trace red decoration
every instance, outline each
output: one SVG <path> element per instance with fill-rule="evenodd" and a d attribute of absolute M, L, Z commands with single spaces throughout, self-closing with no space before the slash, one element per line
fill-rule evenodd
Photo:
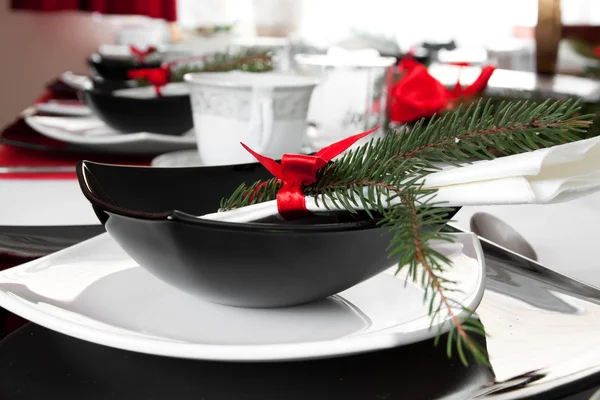
<path fill-rule="evenodd" d="M 471 63 L 467 62 L 450 62 L 449 64 L 451 65 L 463 67 L 467 67 L 471 66 Z"/>
<path fill-rule="evenodd" d="M 11 9 L 38 11 L 46 12 L 65 11 L 80 11 L 95 12 L 104 14 L 125 15 L 144 15 L 152 18 L 163 19 L 172 22 L 177 21 L 177 5 L 176 0 L 89 0 L 85 1 L 79 0 L 11 0 Z"/>
<path fill-rule="evenodd" d="M 131 51 L 133 55 L 136 59 L 139 64 L 143 64 L 144 63 L 147 56 L 157 51 L 158 50 L 154 47 L 150 47 L 145 50 L 141 50 L 134 46 L 129 46 Z"/>
<path fill-rule="evenodd" d="M 483 67 L 480 75 L 471 85 L 463 89 L 458 81 L 453 91 L 448 89 L 430 74 L 425 66 L 410 58 L 404 58 L 399 65 L 400 78 L 391 90 L 390 118 L 395 123 L 408 123 L 424 117 L 430 117 L 439 112 L 452 109 L 456 101 L 473 97 L 483 91 L 496 67 L 490 65 Z"/>
<path fill-rule="evenodd" d="M 170 78 L 170 70 L 168 66 L 162 66 L 158 68 L 136 69 L 129 70 L 128 73 L 129 78 L 134 79 L 144 79 L 154 86 L 157 96 L 162 96 L 160 88 L 168 83 Z"/>
<path fill-rule="evenodd" d="M 314 155 L 284 154 L 280 164 L 270 158 L 261 155 L 255 152 L 243 143 L 242 146 L 254 156 L 266 169 L 284 184 L 277 194 L 277 204 L 279 213 L 286 219 L 293 219 L 306 215 L 308 212 L 306 208 L 305 197 L 303 191 L 303 186 L 315 183 L 317 178 L 316 175 L 317 171 L 327 165 L 328 162 L 346 150 L 360 139 L 376 131 L 381 126 L 378 126 L 370 130 L 344 139 L 328 146 L 322 149 Z"/>
<path fill-rule="evenodd" d="M 600 58 L 600 46 L 597 46 L 593 48 L 592 51 L 594 55 L 595 56 L 599 58 Z"/>

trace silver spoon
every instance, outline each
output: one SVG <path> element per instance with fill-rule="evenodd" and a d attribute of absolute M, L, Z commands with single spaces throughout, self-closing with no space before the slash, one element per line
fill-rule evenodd
<path fill-rule="evenodd" d="M 487 213 L 476 213 L 471 217 L 470 224 L 471 231 L 484 238 L 514 252 L 537 262 L 537 254 L 531 245 L 512 227 L 496 217 Z"/>

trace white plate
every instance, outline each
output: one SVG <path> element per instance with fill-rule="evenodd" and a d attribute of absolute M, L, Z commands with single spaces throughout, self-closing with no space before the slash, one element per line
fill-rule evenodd
<path fill-rule="evenodd" d="M 156 154 L 197 147 L 193 130 L 181 136 L 164 135 L 144 132 L 125 134 L 120 133 L 109 127 L 102 121 L 96 117 L 60 117 L 31 115 L 25 117 L 25 122 L 32 128 L 41 134 L 54 139 L 99 151 L 111 153 L 144 154 Z"/>
<path fill-rule="evenodd" d="M 108 234 L 103 234 L 83 243 L 28 263 L 0 272 L 0 306 L 33 322 L 64 334 L 99 344 L 137 352 L 183 358 L 231 361 L 266 361 L 311 359 L 359 353 L 414 343 L 436 336 L 438 324 L 429 329 L 430 322 L 422 288 L 388 271 L 332 297 L 303 306 L 275 309 L 246 309 L 212 304 L 191 296 L 171 287 L 147 272 L 128 257 Z M 455 299 L 474 310 L 481 300 L 485 285 L 485 265 L 479 241 L 474 234 L 457 234 L 455 244 L 437 245 L 436 249 L 446 255 L 454 264 L 447 277 L 458 282 Z"/>
<path fill-rule="evenodd" d="M 166 153 L 160 155 L 156 157 L 151 161 L 151 165 L 155 167 L 189 167 L 204 166 L 204 164 L 200 158 L 199 152 L 195 149 L 193 150 L 184 150 Z"/>
<path fill-rule="evenodd" d="M 36 104 L 34 106 L 35 110 L 40 112 L 68 116 L 89 116 L 93 114 L 92 110 L 87 106 L 77 102 L 70 102 L 50 100 L 48 102 Z"/>
<path fill-rule="evenodd" d="M 587 102 L 597 102 L 600 98 L 600 82 L 594 79 L 565 75 L 555 75 L 551 76 L 539 75 L 532 72 L 496 69 L 488 82 L 486 93 L 491 94 L 503 94 L 514 90 L 539 92 L 551 97 L 580 97 Z M 481 72 L 481 67 L 462 67 L 449 65 L 435 64 L 429 67 L 429 73 L 446 86 L 453 87 L 459 79 L 463 86 L 472 84 Z"/>

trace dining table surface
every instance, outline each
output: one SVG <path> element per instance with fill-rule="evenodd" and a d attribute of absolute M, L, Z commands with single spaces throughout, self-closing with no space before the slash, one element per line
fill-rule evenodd
<path fill-rule="evenodd" d="M 560 375 L 536 387 L 535 382 L 544 381 L 542 372 L 525 370 L 537 363 L 516 356 L 498 356 L 499 351 L 513 353 L 509 347 L 490 352 L 498 359 L 494 370 L 476 365 L 466 368 L 454 360 L 447 360 L 444 349 L 434 347 L 429 340 L 408 346 L 358 355 L 311 361 L 266 363 L 236 363 L 178 359 L 137 353 L 106 347 L 64 335 L 28 322 L 0 341 L 0 399 L 38 399 L 51 393 L 60 393 L 61 399 L 133 399 L 157 399 L 169 396 L 180 399 L 229 399 L 234 398 L 271 399 L 368 399 L 491 398 L 590 399 L 600 387 L 600 322 L 597 313 L 592 313 L 597 323 L 589 326 L 589 332 L 577 331 L 586 327 L 574 321 L 572 329 L 554 326 L 547 320 L 548 327 L 568 335 L 581 334 L 583 343 L 596 347 L 579 366 L 577 359 L 583 357 L 580 346 L 574 346 L 573 354 L 562 354 Z M 575 201 L 547 206 L 511 206 L 463 207 L 454 218 L 453 226 L 468 231 L 470 218 L 474 213 L 484 211 L 501 218 L 518 230 L 532 244 L 542 264 L 557 273 L 555 284 L 572 291 L 578 282 L 600 287 L 600 276 L 595 255 L 596 228 L 600 219 L 600 195 L 592 195 Z M 0 179 L 0 246 L 5 249 L 0 256 L 5 256 L 12 243 L 30 243 L 37 256 L 52 252 L 92 237 L 104 231 L 75 179 Z M 519 275 L 532 272 L 518 260 L 506 260 L 484 246 L 489 277 L 491 268 L 499 268 L 500 264 Z M 523 340 L 550 341 L 554 335 L 549 332 L 546 339 L 543 326 L 523 335 Z M 533 298 L 549 294 L 522 283 L 522 288 Z M 536 389 L 510 398 L 514 387 L 528 388 L 528 382 Z M 520 359 L 519 375 L 512 376 L 514 359 Z M 600 290 L 588 300 L 600 307 Z M 499 332 L 492 329 L 491 344 Z M 564 275 L 576 278 L 565 284 Z M 519 341 L 502 343 L 512 343 L 522 351 Z M 543 313 L 562 313 L 551 308 Z M 495 385 L 506 385 L 501 391 Z"/>
<path fill-rule="evenodd" d="M 596 253 L 600 220 L 600 192 L 573 201 L 549 205 L 536 205 L 463 207 L 450 224 L 455 230 L 470 231 L 472 215 L 483 212 L 496 216 L 517 230 L 530 244 L 538 256 L 538 263 L 507 253 L 482 238 L 487 272 L 486 292 L 479 313 L 490 335 L 483 343 L 490 353 L 491 367 L 473 364 L 466 368 L 455 359 L 447 359 L 445 346 L 434 347 L 431 340 L 385 350 L 318 360 L 252 363 L 178 359 L 139 353 L 108 347 L 71 337 L 13 316 L 11 332 L 0 340 L 0 399 L 161 399 L 166 398 L 206 400 L 237 399 L 446 399 L 486 398 L 495 399 L 600 399 L 600 264 Z M 41 174 L 31 177 L 8 176 L 0 170 L 0 270 L 52 253 L 95 236 L 105 231 L 74 176 L 55 178 Z M 24 258 L 13 257 L 16 246 Z M 0 321 L 9 313 L 0 308 Z"/>

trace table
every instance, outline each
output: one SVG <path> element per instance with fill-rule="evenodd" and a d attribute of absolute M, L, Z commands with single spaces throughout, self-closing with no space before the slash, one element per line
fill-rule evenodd
<path fill-rule="evenodd" d="M 94 398 L 163 398 L 167 396 L 184 399 L 279 398 L 377 399 L 450 397 L 462 398 L 505 387 L 508 396 L 518 389 L 532 389 L 530 398 L 557 399 L 572 395 L 574 399 L 588 399 L 600 383 L 600 376 L 596 367 L 600 362 L 593 330 L 578 343 L 576 360 L 583 360 L 591 366 L 573 375 L 563 375 L 575 365 L 552 364 L 555 370 L 527 374 L 527 367 L 548 356 L 542 352 L 531 354 L 524 348 L 514 355 L 498 348 L 492 338 L 490 350 L 495 357 L 493 371 L 479 367 L 464 368 L 446 359 L 443 351 L 433 348 L 429 341 L 402 348 L 356 356 L 301 363 L 239 364 L 177 360 L 132 353 L 95 345 L 52 332 L 39 326 L 28 324 L 0 343 L 0 399 L 26 399 L 57 395 L 64 399 Z M 457 226 L 468 228 L 469 217 L 475 212 L 485 210 L 501 217 L 521 231 L 533 244 L 542 261 L 559 271 L 600 286 L 600 275 L 593 270 L 595 243 L 594 228 L 600 220 L 600 194 L 566 204 L 548 206 L 466 207 L 455 217 Z M 75 180 L 0 180 L 0 225 L 24 226 L 41 225 L 98 225 L 98 221 Z M 543 339 L 543 327 L 519 326 L 508 331 L 503 324 L 496 324 L 497 332 L 515 333 L 515 339 L 503 338 L 512 346 L 528 343 Z M 533 267 L 516 264 L 511 267 L 521 288 L 523 273 L 531 273 Z M 497 279 L 495 283 L 506 291 L 512 285 Z M 501 311 L 508 320 L 515 309 L 508 307 Z M 574 333 L 567 324 L 559 338 Z M 561 360 L 573 362 L 568 351 L 560 355 Z M 533 292 L 535 296 L 552 300 L 547 294 Z M 494 374 L 497 382 L 488 388 L 483 386 L 493 382 Z M 491 265 L 508 261 L 490 260 Z M 590 345 L 589 355 L 583 351 Z M 535 229 L 543 224 L 548 225 L 542 229 Z M 574 329 L 583 332 L 579 324 Z M 557 311 L 548 308 L 547 314 Z M 516 373 L 513 363 L 519 367 Z"/>
<path fill-rule="evenodd" d="M 168 396 L 179 399 L 227 399 L 236 398 L 259 399 L 425 399 L 434 398 L 459 399 L 470 398 L 589 399 L 591 394 L 600 387 L 600 332 L 600 291 L 519 259 L 495 252 L 494 248 L 483 242 L 488 270 L 487 289 L 479 314 L 491 335 L 487 342 L 494 369 L 475 365 L 465 368 L 454 359 L 447 360 L 444 347 L 434 348 L 431 340 L 393 349 L 352 356 L 313 361 L 269 363 L 235 363 L 188 360 L 153 356 L 119 350 L 74 339 L 30 323 L 0 342 L 0 399 L 36 399 L 52 395 L 65 399 L 161 399 Z M 55 251 L 57 246 L 95 235 L 100 227 L 80 227 L 71 228 L 1 227 L 0 231 L 23 235 L 22 253 L 32 250 L 40 254 L 39 241 L 26 239 L 45 230 L 45 249 Z M 572 341 L 573 333 L 583 333 L 582 326 L 589 332 Z M 6 248 L 6 235 L 0 235 L 0 248 Z M 529 322 L 512 323 L 524 314 Z M 552 340 L 549 347 L 547 334 Z"/>
<path fill-rule="evenodd" d="M 46 226 L 59 225 L 77 225 L 100 224 L 90 205 L 81 192 L 77 180 L 12 180 L 0 180 L 0 225 L 8 226 L 21 226 L 42 225 Z"/>

